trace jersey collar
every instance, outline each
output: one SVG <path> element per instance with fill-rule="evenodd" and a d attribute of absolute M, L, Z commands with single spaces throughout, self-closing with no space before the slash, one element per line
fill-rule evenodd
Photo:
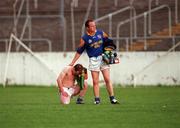
<path fill-rule="evenodd" d="M 94 36 L 97 31 L 96 29 L 95 33 L 92 34 L 88 32 L 87 33 L 86 31 L 87 35 L 92 36 Z"/>

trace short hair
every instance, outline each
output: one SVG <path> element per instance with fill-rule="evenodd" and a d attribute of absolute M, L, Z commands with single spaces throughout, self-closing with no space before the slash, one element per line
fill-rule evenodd
<path fill-rule="evenodd" d="M 90 19 L 88 19 L 85 23 L 85 27 L 89 27 L 89 22 L 94 22 L 94 20 Z"/>
<path fill-rule="evenodd" d="M 74 67 L 75 71 L 80 71 L 80 73 L 83 69 L 83 66 L 80 64 L 76 64 Z"/>

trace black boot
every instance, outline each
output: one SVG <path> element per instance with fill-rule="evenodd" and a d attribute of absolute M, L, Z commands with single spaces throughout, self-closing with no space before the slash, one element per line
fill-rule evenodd
<path fill-rule="evenodd" d="M 77 104 L 84 104 L 83 99 L 82 97 L 78 97 L 76 103 Z"/>

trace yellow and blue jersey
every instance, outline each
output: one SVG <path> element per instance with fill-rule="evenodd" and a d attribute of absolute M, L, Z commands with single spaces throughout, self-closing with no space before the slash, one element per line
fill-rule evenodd
<path fill-rule="evenodd" d="M 107 39 L 107 33 L 106 35 L 103 31 L 99 30 L 96 30 L 96 33 L 93 35 L 91 35 L 87 33 L 82 36 L 81 40 L 85 41 L 84 42 L 84 44 L 83 45 L 78 47 L 77 50 L 78 53 L 81 54 L 82 54 L 85 49 L 89 57 L 96 57 L 102 54 L 103 52 L 103 43 L 105 39 L 106 37 Z"/>

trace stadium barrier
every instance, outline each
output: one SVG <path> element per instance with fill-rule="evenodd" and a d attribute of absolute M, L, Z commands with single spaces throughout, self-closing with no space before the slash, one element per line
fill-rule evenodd
<path fill-rule="evenodd" d="M 129 85 L 133 85 L 136 78 L 136 85 L 155 85 L 153 86 L 160 85 L 180 85 L 180 62 L 179 60 L 180 56 L 180 52 L 165 52 L 119 52 L 118 54 L 120 58 L 120 63 L 118 64 L 111 65 L 111 78 L 113 83 L 117 85 L 118 84 L 125 85 L 123 86 Z M 56 85 L 56 79 L 62 69 L 70 63 L 74 55 L 74 52 L 67 52 L 66 57 L 65 57 L 63 52 L 58 52 L 48 53 L 50 52 L 42 53 L 36 53 L 34 54 L 42 59 L 45 64 L 49 66 L 49 68 L 47 68 L 37 61 L 37 58 L 28 53 L 22 53 L 9 53 L 9 59 L 8 70 L 6 74 L 6 84 L 11 85 L 11 84 L 30 85 L 45 85 L 47 86 Z M 6 53 L 0 53 L 0 64 L 1 62 L 0 71 L 0 84 L 3 83 L 3 77 L 5 72 L 5 68 L 7 55 Z M 86 67 L 88 67 L 88 56 L 84 53 L 77 62 L 82 64 Z M 88 71 L 89 78 L 88 81 L 89 85 L 92 85 L 92 81 L 90 72 Z M 101 74 L 100 79 L 101 84 L 104 84 L 103 79 Z M 49 69 L 54 70 L 54 73 L 51 73 Z"/>
<path fill-rule="evenodd" d="M 28 53 L 28 54 L 32 55 L 33 58 L 37 61 L 38 61 L 39 64 L 45 68 L 49 70 L 49 71 L 48 75 L 51 71 L 51 74 L 54 76 L 55 73 L 54 70 L 52 70 L 50 66 L 46 63 L 46 61 L 41 58 L 43 57 L 41 57 L 36 54 L 30 49 L 19 39 L 13 34 L 11 34 L 9 42 L 9 45 L 7 53 L 5 57 L 4 63 L 5 65 L 3 69 L 4 69 L 4 74 L 3 87 L 4 87 L 8 84 L 8 80 L 9 80 L 7 77 L 8 69 L 9 71 L 9 66 L 10 62 L 8 62 L 12 59 L 10 57 L 12 56 L 9 56 L 13 53 L 11 53 L 11 49 L 13 41 L 13 40 L 17 41 L 17 43 L 25 49 Z M 33 71 L 36 72 L 36 70 Z"/>

